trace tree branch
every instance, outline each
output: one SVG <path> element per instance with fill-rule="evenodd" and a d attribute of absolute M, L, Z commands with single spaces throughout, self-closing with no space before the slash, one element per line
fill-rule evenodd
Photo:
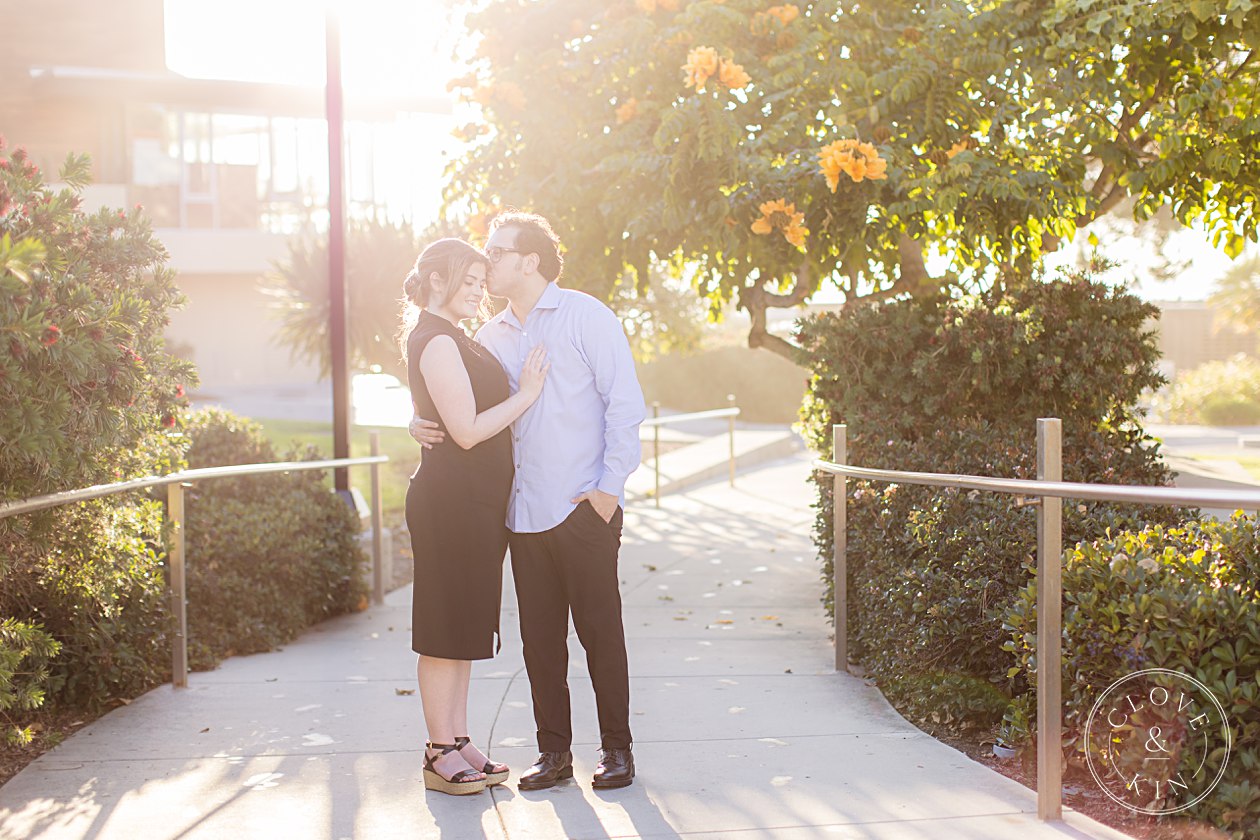
<path fill-rule="evenodd" d="M 799 348 L 784 339 L 769 332 L 766 325 L 766 313 L 767 307 L 763 301 L 764 290 L 759 287 L 755 287 L 746 290 L 741 297 L 753 320 L 748 339 L 748 346 L 753 349 L 762 348 L 769 350 L 791 361 L 797 361 Z"/>
<path fill-rule="evenodd" d="M 931 279 L 926 267 L 922 249 L 918 243 L 906 233 L 902 233 L 898 242 L 899 262 L 899 277 L 892 288 L 913 292 L 921 288 L 927 281 Z"/>
<path fill-rule="evenodd" d="M 788 308 L 801 304 L 815 291 L 813 277 L 807 258 L 803 258 L 797 270 L 793 287 L 787 294 L 772 293 L 760 285 L 744 288 L 740 294 L 740 304 L 749 312 L 752 322 L 747 344 L 751 348 L 764 348 L 795 362 L 799 349 L 790 342 L 769 332 L 767 326 L 767 308 Z"/>

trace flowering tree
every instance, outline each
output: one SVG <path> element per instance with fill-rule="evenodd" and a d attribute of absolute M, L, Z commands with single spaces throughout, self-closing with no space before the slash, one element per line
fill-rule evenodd
<path fill-rule="evenodd" d="M 753 316 L 749 344 L 789 353 L 791 346 L 766 332 L 766 308 L 799 304 L 825 284 L 834 284 L 849 304 L 958 286 L 974 288 L 1028 276 L 1043 256 L 1122 203 L 1143 220 L 1167 204 L 1181 223 L 1199 222 L 1232 255 L 1256 235 L 1256 200 L 1260 174 L 1260 115 L 1252 106 L 1260 79 L 1253 56 L 1260 34 L 1253 21 L 1258 0 L 1188 0 L 1184 4 L 1091 0 L 814 2 L 768 6 L 754 0 L 537 0 L 480 0 L 469 11 L 471 73 L 453 82 L 481 114 L 461 131 L 469 148 L 449 169 L 447 207 L 475 233 L 497 207 L 516 204 L 542 212 L 563 232 L 571 281 L 609 299 L 620 285 L 647 286 L 655 265 L 691 282 L 715 309 L 733 298 Z"/>
<path fill-rule="evenodd" d="M 163 335 L 171 311 L 184 301 L 142 209 L 84 211 L 81 198 L 91 168 L 86 156 L 70 156 L 56 179 L 66 186 L 55 190 L 21 147 L 8 151 L 0 139 L 0 500 L 5 501 L 172 471 L 182 466 L 187 442 L 182 430 L 186 406 L 185 385 L 197 382 L 193 367 L 169 354 Z M 35 735 L 28 720 L 48 697 L 74 698 L 95 707 L 116 696 L 133 696 L 159 679 L 167 659 L 167 602 L 159 547 L 163 529 L 161 505 L 143 494 L 131 493 L 0 519 L 0 742 L 28 743 Z"/>

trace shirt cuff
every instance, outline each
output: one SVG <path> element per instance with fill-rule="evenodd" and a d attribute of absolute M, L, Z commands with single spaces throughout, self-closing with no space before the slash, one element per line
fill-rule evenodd
<path fill-rule="evenodd" d="M 606 475 L 600 479 L 596 489 L 602 492 L 620 499 L 624 492 L 625 478 L 619 478 L 615 476 Z"/>

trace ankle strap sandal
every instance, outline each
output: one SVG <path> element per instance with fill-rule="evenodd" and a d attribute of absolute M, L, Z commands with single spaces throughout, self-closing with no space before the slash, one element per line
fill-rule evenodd
<path fill-rule="evenodd" d="M 481 792 L 487 786 L 487 780 L 482 772 L 474 769 L 459 770 L 448 779 L 436 770 L 434 762 L 447 754 L 458 751 L 457 745 L 426 742 L 426 755 L 423 768 L 424 783 L 427 790 L 434 790 L 452 795 L 466 795 Z M 437 756 L 428 756 L 427 750 L 440 751 Z"/>
<path fill-rule="evenodd" d="M 510 768 L 505 764 L 487 761 L 481 771 L 486 775 L 487 786 L 502 784 L 510 774 Z M 457 749 L 461 750 L 472 741 L 469 736 L 456 736 L 455 745 Z"/>

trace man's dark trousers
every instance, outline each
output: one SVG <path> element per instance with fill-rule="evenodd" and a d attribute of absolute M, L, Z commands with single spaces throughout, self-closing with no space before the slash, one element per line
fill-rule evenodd
<path fill-rule="evenodd" d="M 623 513 L 619 506 L 608 523 L 585 500 L 561 523 L 548 531 L 510 535 L 512 566 L 518 603 L 526 669 L 530 683 L 540 752 L 568 752 L 572 743 L 570 699 L 567 678 L 569 613 L 585 653 L 596 699 L 601 736 L 601 749 L 630 748 L 628 667 L 617 568 Z"/>

